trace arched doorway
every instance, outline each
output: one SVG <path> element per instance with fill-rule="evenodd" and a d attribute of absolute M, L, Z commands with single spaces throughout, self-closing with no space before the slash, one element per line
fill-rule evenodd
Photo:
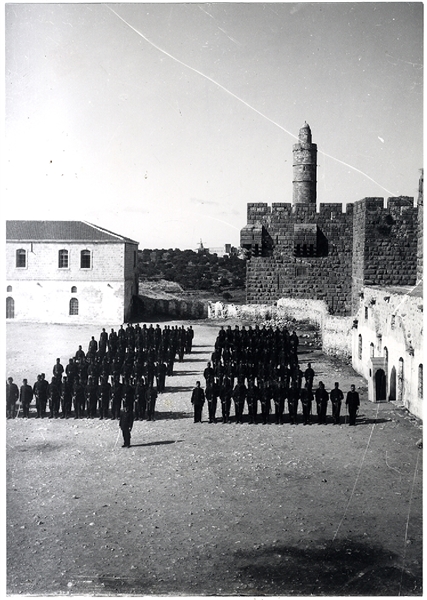
<path fill-rule="evenodd" d="M 390 385 L 389 400 L 392 401 L 396 400 L 396 368 L 393 366 L 391 370 L 390 379 Z"/>
<path fill-rule="evenodd" d="M 7 297 L 6 300 L 6 318 L 9 319 L 15 318 L 14 317 L 14 299 L 11 297 Z"/>
<path fill-rule="evenodd" d="M 404 362 L 403 358 L 399 358 L 399 362 L 398 381 L 398 400 L 403 403 L 404 387 Z"/>
<path fill-rule="evenodd" d="M 386 400 L 386 375 L 384 369 L 378 369 L 375 374 L 375 398 L 377 402 L 384 401 Z"/>

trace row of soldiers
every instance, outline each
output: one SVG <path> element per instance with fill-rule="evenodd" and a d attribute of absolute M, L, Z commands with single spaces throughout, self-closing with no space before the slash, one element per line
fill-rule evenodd
<path fill-rule="evenodd" d="M 64 418 L 70 417 L 73 409 L 75 418 L 98 416 L 102 419 L 109 417 L 119 419 L 121 407 L 128 407 L 134 410 L 136 419 L 153 419 L 157 394 L 165 391 L 166 376 L 172 376 L 174 363 L 177 355 L 180 362 L 184 361 L 184 354 L 191 353 L 194 334 L 192 327 L 165 326 L 162 330 L 159 325 L 143 326 L 128 324 L 126 328 L 122 325 L 117 333 L 112 329 L 109 336 L 103 327 L 98 343 L 92 335 L 86 354 L 80 345 L 75 355 L 64 368 L 58 357 L 54 366 L 52 380 L 48 382 L 44 373 L 37 376 L 37 380 L 32 387 L 25 378 L 20 389 L 13 383 L 13 379 L 9 378 L 6 388 L 7 408 L 7 418 L 13 418 L 16 413 L 16 402 L 20 399 L 23 417 L 29 417 L 29 407 L 33 398 L 35 399 L 38 418 L 45 418 L 49 404 L 49 416 L 54 419 L 60 415 Z"/>
<path fill-rule="evenodd" d="M 194 422 L 201 422 L 201 417 L 203 406 L 206 399 L 208 406 L 208 416 L 210 424 L 216 422 L 216 414 L 218 405 L 220 401 L 223 423 L 231 423 L 230 414 L 232 403 L 234 403 L 235 423 L 243 423 L 244 410 L 246 406 L 249 424 L 256 424 L 259 413 L 264 424 L 268 423 L 274 406 L 274 416 L 276 424 L 283 424 L 285 420 L 285 403 L 287 399 L 290 424 L 298 424 L 298 409 L 301 402 L 303 421 L 304 425 L 311 424 L 312 406 L 315 400 L 317 412 L 317 423 L 326 425 L 328 404 L 331 400 L 333 424 L 340 424 L 341 407 L 344 395 L 337 382 L 332 390 L 328 394 L 322 381 L 318 382 L 318 386 L 314 391 L 308 379 L 303 387 L 299 387 L 297 382 L 293 381 L 289 388 L 284 380 L 260 380 L 256 382 L 250 378 L 246 386 L 242 379 L 238 379 L 234 388 L 229 379 L 225 378 L 221 385 L 217 379 L 207 379 L 205 390 L 198 381 L 193 391 L 191 401 L 194 406 Z M 353 398 L 347 394 L 346 404 L 350 412 L 353 407 Z"/>

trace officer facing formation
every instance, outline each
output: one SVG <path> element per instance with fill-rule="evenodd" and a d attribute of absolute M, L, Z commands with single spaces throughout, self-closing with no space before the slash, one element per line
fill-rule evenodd
<path fill-rule="evenodd" d="M 203 389 L 201 388 L 200 381 L 196 381 L 196 386 L 193 390 L 192 394 L 191 401 L 194 407 L 194 423 L 202 422 L 202 412 L 205 401 L 205 394 Z"/>

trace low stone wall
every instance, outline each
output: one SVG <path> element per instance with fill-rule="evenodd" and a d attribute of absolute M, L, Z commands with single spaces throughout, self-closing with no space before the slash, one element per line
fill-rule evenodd
<path fill-rule="evenodd" d="M 139 316 L 143 317 L 160 315 L 184 319 L 204 319 L 208 317 L 208 307 L 207 303 L 199 300 L 195 300 L 172 298 L 156 298 L 138 295 L 138 307 L 137 311 Z"/>
<path fill-rule="evenodd" d="M 321 331 L 322 339 L 322 348 L 325 354 L 336 356 L 339 358 L 343 358 L 350 359 L 352 352 L 352 331 L 353 317 L 336 317 L 328 315 L 325 318 Z"/>

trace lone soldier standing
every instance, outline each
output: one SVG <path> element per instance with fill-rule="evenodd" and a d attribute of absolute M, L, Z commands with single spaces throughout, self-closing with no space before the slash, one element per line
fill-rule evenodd
<path fill-rule="evenodd" d="M 131 435 L 131 431 L 133 426 L 134 418 L 132 408 L 128 405 L 126 403 L 124 409 L 121 414 L 119 424 L 120 428 L 122 431 L 124 443 L 123 443 L 122 447 L 130 447 Z"/>
<path fill-rule="evenodd" d="M 196 381 L 196 386 L 193 390 L 192 394 L 191 401 L 194 407 L 194 423 L 202 422 L 202 414 L 203 406 L 205 401 L 205 397 L 204 390 L 200 386 L 200 381 Z"/>
<path fill-rule="evenodd" d="M 333 390 L 331 390 L 330 395 L 331 402 L 332 404 L 332 408 L 333 424 L 340 424 L 340 416 L 341 404 L 344 397 L 343 392 L 339 388 L 339 382 L 335 382 L 335 386 Z"/>
<path fill-rule="evenodd" d="M 348 408 L 349 416 L 349 425 L 351 426 L 356 424 L 356 419 L 357 411 L 360 405 L 360 400 L 358 392 L 355 391 L 355 385 L 351 384 L 351 390 L 347 394 L 346 400 L 346 404 Z"/>
<path fill-rule="evenodd" d="M 33 396 L 33 391 L 32 387 L 28 384 L 27 379 L 23 379 L 23 384 L 20 389 L 20 402 L 22 406 L 23 414 L 24 419 L 29 417 L 29 407 L 31 403 Z"/>

